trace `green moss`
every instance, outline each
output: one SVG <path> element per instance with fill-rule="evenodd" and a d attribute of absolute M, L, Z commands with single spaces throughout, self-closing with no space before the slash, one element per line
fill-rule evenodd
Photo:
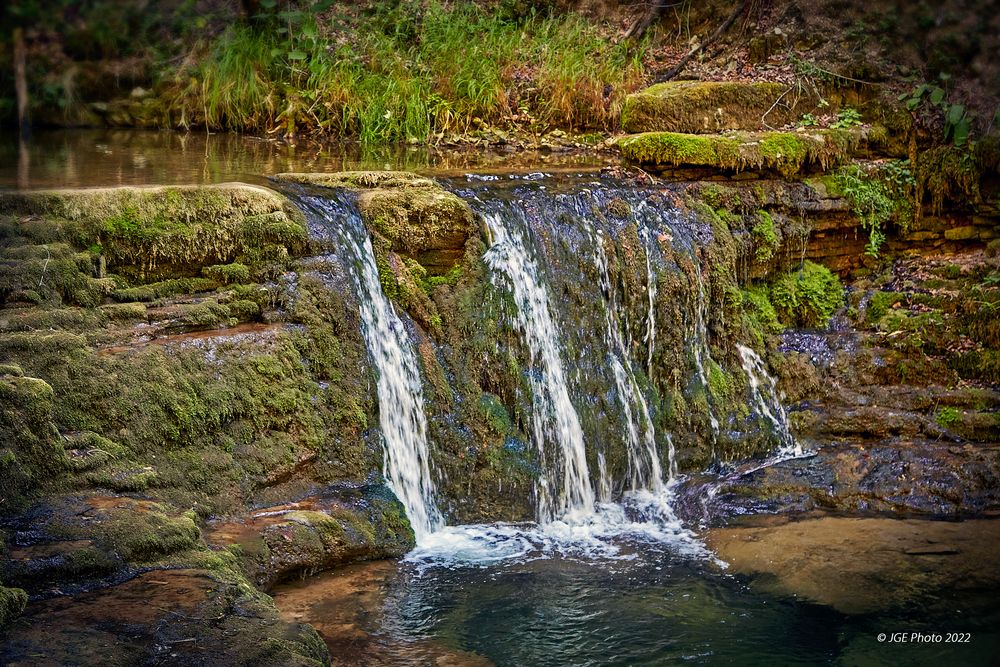
<path fill-rule="evenodd" d="M 711 392 L 713 400 L 713 404 L 720 406 L 728 406 L 733 399 L 735 390 L 735 383 L 733 377 L 728 373 L 716 362 L 710 358 L 707 369 L 707 373 L 709 388 Z"/>
<path fill-rule="evenodd" d="M 662 166 L 699 166 L 736 171 L 747 169 L 772 169 L 787 177 L 797 173 L 807 166 L 816 165 L 824 169 L 846 160 L 860 140 L 858 131 L 836 130 L 815 130 L 809 133 L 789 132 L 737 133 L 725 135 L 696 135 L 667 132 L 652 132 L 625 137 L 618 142 L 623 155 L 630 160 Z"/>
<path fill-rule="evenodd" d="M 673 81 L 655 85 L 627 97 L 622 112 L 622 125 L 627 132 L 666 131 L 699 133 L 726 130 L 750 130 L 760 126 L 764 117 L 771 126 L 780 126 L 793 121 L 818 104 L 819 99 L 811 95 L 795 95 L 796 104 L 775 104 L 782 99 L 788 99 L 788 86 L 780 83 L 751 82 Z"/>
<path fill-rule="evenodd" d="M 62 304 L 94 307 L 114 288 L 114 282 L 96 277 L 98 270 L 92 255 L 87 252 L 78 252 L 67 243 L 49 243 L 38 245 L 24 243 L 25 239 L 20 236 L 19 223 L 12 219 L 0 216 L 0 304 L 7 302 L 58 305 Z M 15 244 L 3 244 L 5 237 L 13 237 Z"/>
<path fill-rule="evenodd" d="M 115 272 L 144 279 L 196 275 L 205 265 L 226 264 L 246 258 L 249 263 L 280 260 L 304 252 L 307 239 L 304 220 L 300 213 L 274 192 L 262 188 L 244 185 L 70 190 L 3 194 L 0 198 L 0 212 L 33 217 L 17 219 L 16 232 L 37 242 L 65 242 L 79 248 L 99 248 L 109 268 Z"/>
<path fill-rule="evenodd" d="M 203 275 L 210 279 L 222 284 L 245 283 L 249 282 L 250 278 L 250 269 L 245 264 L 237 263 L 217 265 L 207 267 L 202 270 Z"/>
<path fill-rule="evenodd" d="M 58 443 L 52 420 L 54 403 L 54 392 L 52 386 L 41 379 L 14 375 L 0 376 L 0 502 L 4 507 L 16 508 L 22 505 L 30 493 L 37 492 L 43 482 L 59 478 L 68 466 L 66 455 Z"/>
<path fill-rule="evenodd" d="M 434 187 L 434 182 L 430 179 L 411 172 L 387 170 L 383 171 L 346 171 L 330 173 L 300 173 L 290 172 L 280 173 L 274 176 L 274 180 L 313 186 L 333 188 L 346 188 L 360 190 L 364 189 L 410 187 Z"/>
<path fill-rule="evenodd" d="M 19 588 L 11 588 L 0 586 L 0 631 L 12 622 L 22 613 L 26 606 L 28 601 L 28 596 L 26 592 Z"/>
<path fill-rule="evenodd" d="M 124 302 L 149 302 L 177 295 L 190 294 L 213 290 L 220 284 L 217 280 L 208 278 L 179 278 L 116 290 L 112 295 L 116 300 Z"/>
<path fill-rule="evenodd" d="M 824 266 L 806 260 L 801 267 L 777 279 L 771 286 L 770 300 L 780 321 L 787 326 L 824 327 L 835 310 L 844 304 L 843 288 L 837 276 Z"/>
<path fill-rule="evenodd" d="M 898 302 L 906 302 L 907 298 L 905 294 L 894 292 L 884 292 L 880 291 L 874 293 L 868 301 L 865 313 L 865 321 L 870 325 L 878 323 L 889 311 L 894 304 Z"/>
<path fill-rule="evenodd" d="M 958 409 L 950 406 L 940 408 L 935 414 L 934 419 L 936 423 L 944 428 L 951 428 L 959 422 L 961 415 Z"/>
<path fill-rule="evenodd" d="M 980 380 L 994 384 L 1000 384 L 1000 351 L 983 349 L 950 355 L 947 360 L 948 366 L 957 372 L 962 378 Z"/>
<path fill-rule="evenodd" d="M 497 396 L 485 392 L 480 399 L 480 408 L 483 413 L 485 421 L 496 434 L 503 436 L 510 434 L 514 430 L 512 421 L 507 410 Z"/>
<path fill-rule="evenodd" d="M 757 220 L 752 228 L 751 233 L 755 245 L 754 256 L 757 261 L 763 263 L 769 261 L 774 255 L 779 245 L 779 240 L 773 219 L 769 213 L 763 209 L 757 212 Z"/>

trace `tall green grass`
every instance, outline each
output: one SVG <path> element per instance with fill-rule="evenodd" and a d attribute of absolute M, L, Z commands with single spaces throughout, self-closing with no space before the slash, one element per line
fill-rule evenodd
<path fill-rule="evenodd" d="M 320 132 L 367 142 L 432 141 L 443 133 L 468 130 L 476 117 L 489 124 L 529 126 L 537 131 L 558 127 L 579 131 L 615 128 L 623 98 L 642 81 L 641 49 L 614 44 L 583 18 L 574 14 L 532 18 L 518 22 L 507 20 L 472 3 L 444 3 L 432 0 L 411 26 L 388 30 L 377 22 L 361 22 L 345 39 L 309 17 L 306 23 L 281 33 L 251 25 L 233 25 L 217 38 L 199 64 L 178 79 L 175 103 L 186 122 L 224 129 L 255 132 Z"/>

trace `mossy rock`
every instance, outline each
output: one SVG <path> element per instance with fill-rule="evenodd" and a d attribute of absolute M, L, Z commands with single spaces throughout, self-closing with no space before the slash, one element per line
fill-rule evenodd
<path fill-rule="evenodd" d="M 26 238 L 47 250 L 52 243 L 66 243 L 105 259 L 109 270 L 144 280 L 197 275 L 204 266 L 229 264 L 235 261 L 251 264 L 285 261 L 304 252 L 308 240 L 302 214 L 278 194 L 265 188 L 236 183 L 204 186 L 136 187 L 18 192 L 0 194 L 0 214 L 8 216 L 1 234 Z"/>
<path fill-rule="evenodd" d="M 622 113 L 622 127 L 627 132 L 669 131 L 699 134 L 735 130 L 756 130 L 764 126 L 779 127 L 798 120 L 803 114 L 816 108 L 820 101 L 816 94 L 804 94 L 783 83 L 755 82 L 673 81 L 658 84 L 628 96 L 625 101 Z"/>
<path fill-rule="evenodd" d="M 0 376 L 0 505 L 6 508 L 17 507 L 23 503 L 26 497 L 41 481 L 57 478 L 68 466 L 66 455 L 57 442 L 55 428 L 52 421 L 54 395 L 53 388 L 41 379 L 12 374 Z"/>
<path fill-rule="evenodd" d="M 632 161 L 660 167 L 680 166 L 707 167 L 728 171 L 736 171 L 770 169 L 788 178 L 811 166 L 825 169 L 848 160 L 863 138 L 863 132 L 857 129 L 849 130 L 820 129 L 811 131 L 739 133 L 720 135 L 700 135 L 669 132 L 651 132 L 628 136 L 617 142 L 623 155 Z"/>
<path fill-rule="evenodd" d="M 445 275 L 462 260 L 465 244 L 473 229 L 473 216 L 468 204 L 454 194 L 445 190 L 432 180 L 414 173 L 394 171 L 350 171 L 326 174 L 286 173 L 275 175 L 275 180 L 313 186 L 350 189 L 358 192 L 358 207 L 367 228 L 375 239 L 375 252 L 384 263 L 387 251 L 414 258 L 430 276 Z"/>
<path fill-rule="evenodd" d="M 248 523 L 240 519 L 234 524 L 220 524 L 207 536 L 210 543 L 227 546 L 238 556 L 241 566 L 248 577 L 264 590 L 301 573 L 312 573 L 358 561 L 402 556 L 414 546 L 414 534 L 401 504 L 391 492 L 367 491 L 365 501 L 323 503 L 324 507 L 291 511 L 272 516 L 257 516 Z"/>
<path fill-rule="evenodd" d="M 198 544 L 200 533 L 191 513 L 181 513 L 158 503 L 97 493 L 50 496 L 13 520 L 16 531 L 30 528 L 24 541 L 1 566 L 4 579 L 34 591 L 51 585 L 79 583 L 81 579 L 101 578 L 193 548 Z"/>
<path fill-rule="evenodd" d="M 397 171 L 345 171 L 330 173 L 298 173 L 292 172 L 280 173 L 272 177 L 275 181 L 322 187 L 335 188 L 363 189 L 408 187 L 437 187 L 433 180 L 411 172 Z"/>

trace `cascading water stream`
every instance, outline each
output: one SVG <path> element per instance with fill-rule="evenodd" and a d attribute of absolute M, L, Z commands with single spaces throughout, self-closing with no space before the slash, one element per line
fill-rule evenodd
<path fill-rule="evenodd" d="M 435 492 L 430 470 L 430 456 L 421 376 L 413 345 L 406 327 L 382 289 L 371 241 L 354 204 L 345 192 L 325 198 L 303 195 L 296 197 L 303 208 L 317 218 L 325 233 L 347 252 L 346 263 L 357 291 L 363 334 L 369 353 L 378 373 L 377 386 L 380 425 L 384 456 L 383 472 L 389 486 L 403 504 L 418 544 L 445 524 L 435 504 Z"/>
<path fill-rule="evenodd" d="M 738 350 L 741 356 L 742 366 L 748 377 L 752 396 L 759 412 L 771 423 L 779 440 L 779 448 L 776 454 L 781 457 L 801 456 L 803 452 L 802 448 L 791 433 L 786 412 L 779 398 L 775 380 L 767 371 L 766 365 L 757 353 L 749 347 L 739 345 Z"/>
<path fill-rule="evenodd" d="M 594 514 L 595 496 L 589 473 L 583 432 L 578 415 L 570 399 L 567 378 L 559 348 L 561 334 L 551 312 L 548 293 L 542 282 L 539 270 L 520 234 L 509 226 L 497 212 L 484 212 L 484 218 L 494 241 L 483 259 L 492 270 L 492 280 L 501 287 L 505 281 L 517 302 L 516 325 L 523 335 L 533 362 L 539 366 L 539 372 L 531 376 L 534 406 L 532 418 L 533 434 L 537 450 L 542 458 L 542 474 L 537 482 L 539 522 L 546 523 L 558 519 L 572 519 Z M 555 479 L 545 473 L 547 442 L 557 444 L 556 461 L 551 462 L 562 473 Z"/>
<path fill-rule="evenodd" d="M 693 347 L 693 351 L 696 368 L 699 378 L 708 397 L 708 409 L 713 438 L 713 442 L 718 439 L 720 432 L 720 425 L 712 403 L 712 394 L 705 367 L 706 361 L 711 359 L 708 343 L 707 320 L 707 312 L 708 304 L 704 290 L 704 283 L 701 273 L 700 263 L 696 263 L 695 273 L 697 280 L 697 301 L 695 311 L 695 321 Z"/>
<path fill-rule="evenodd" d="M 603 232 L 591 229 L 595 251 L 595 261 L 599 270 L 601 291 L 604 295 L 606 338 L 610 353 L 611 366 L 626 423 L 626 441 L 628 457 L 630 490 L 637 491 L 644 489 L 659 494 L 664 490 L 663 474 L 651 412 L 635 376 L 617 315 L 619 310 L 614 289 L 609 276 Z M 672 473 L 675 467 L 672 456 L 668 470 Z"/>

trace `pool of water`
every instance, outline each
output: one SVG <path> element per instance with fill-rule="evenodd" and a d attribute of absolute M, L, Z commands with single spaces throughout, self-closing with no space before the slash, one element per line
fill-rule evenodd
<path fill-rule="evenodd" d="M 369 148 L 353 143 L 302 141 L 296 144 L 241 135 L 132 130 L 73 130 L 38 131 L 23 145 L 9 135 L 0 138 L 0 188 L 45 188 L 169 184 L 195 184 L 237 181 L 264 184 L 267 175 L 290 171 L 330 172 L 351 169 L 399 169 L 453 176 L 473 169 L 480 172 L 541 169 L 589 169 L 619 162 L 615 157 L 580 152 L 516 151 L 497 148 L 458 148 L 397 145 Z"/>
<path fill-rule="evenodd" d="M 773 584 L 785 575 L 735 572 L 716 559 L 679 551 L 663 543 L 623 543 L 614 558 L 571 556 L 537 551 L 502 561 L 380 562 L 356 565 L 278 588 L 274 596 L 285 617 L 313 623 L 328 642 L 335 664 L 362 665 L 716 665 L 996 665 L 998 637 L 997 582 L 969 577 L 964 585 L 935 585 L 939 570 L 967 567 L 991 567 L 976 548 L 965 548 L 981 538 L 996 543 L 993 527 L 924 521 L 898 524 L 930 544 L 942 544 L 934 535 L 947 528 L 949 545 L 915 554 L 913 545 L 901 544 L 892 519 L 868 519 L 854 530 L 850 521 L 820 526 L 827 542 L 802 539 L 801 573 L 821 586 L 838 587 L 838 581 L 824 578 L 823 563 L 857 579 L 845 594 L 869 598 L 872 582 L 883 582 L 885 604 L 845 613 L 844 594 L 822 602 Z M 920 561 L 911 565 L 893 561 L 886 570 L 856 571 L 838 558 L 875 562 L 886 549 Z M 941 633 L 941 641 L 889 642 L 895 633 Z M 775 541 L 764 529 L 749 528 L 740 540 Z M 811 520 L 780 529 L 786 539 L 800 529 L 811 535 Z M 895 594 L 901 587 L 913 592 L 903 597 Z"/>

